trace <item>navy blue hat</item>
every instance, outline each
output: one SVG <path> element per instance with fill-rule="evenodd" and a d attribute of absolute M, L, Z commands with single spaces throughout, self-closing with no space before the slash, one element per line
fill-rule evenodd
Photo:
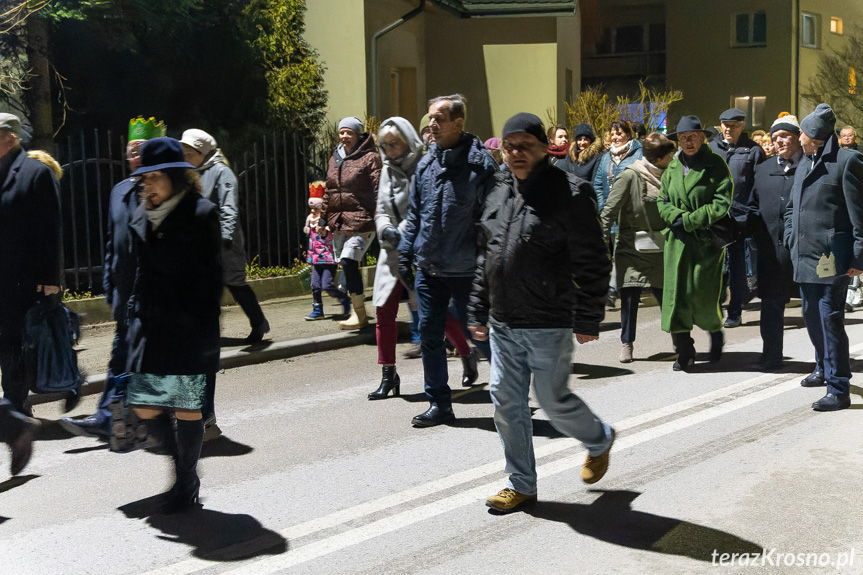
<path fill-rule="evenodd" d="M 502 139 L 506 139 L 508 135 L 515 133 L 526 133 L 532 135 L 545 144 L 548 144 L 547 136 L 543 128 L 542 122 L 538 116 L 528 113 L 518 113 L 505 122 L 502 133 Z"/>
<path fill-rule="evenodd" d="M 733 108 L 727 110 L 720 115 L 720 122 L 735 121 L 746 121 L 746 112 L 738 108 Z"/>
<path fill-rule="evenodd" d="M 814 140 L 827 141 L 834 133 L 836 117 L 831 107 L 824 103 L 820 103 L 813 112 L 804 118 L 800 124 L 801 131 Z"/>
<path fill-rule="evenodd" d="M 147 173 L 170 168 L 179 168 L 194 169 L 194 166 L 185 161 L 181 143 L 176 139 L 165 137 L 157 137 L 149 140 L 143 143 L 140 152 L 141 166 L 130 176 L 135 176 Z"/>
<path fill-rule="evenodd" d="M 677 141 L 677 134 L 684 132 L 699 131 L 705 134 L 705 136 L 711 136 L 712 132 L 703 128 L 700 120 L 697 116 L 691 115 L 689 116 L 683 116 L 676 127 L 676 132 L 666 134 L 668 138 Z"/>
<path fill-rule="evenodd" d="M 575 127 L 573 134 L 573 140 L 577 140 L 579 137 L 584 136 L 589 138 L 592 142 L 596 140 L 596 136 L 590 124 L 585 122 Z"/>

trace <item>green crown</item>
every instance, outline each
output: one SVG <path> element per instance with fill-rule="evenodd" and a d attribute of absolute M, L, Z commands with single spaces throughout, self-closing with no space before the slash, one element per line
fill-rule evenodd
<path fill-rule="evenodd" d="M 158 137 L 164 137 L 166 134 L 166 127 L 163 121 L 158 121 L 153 117 L 146 119 L 140 116 L 129 121 L 128 141 L 139 140 L 147 140 Z"/>

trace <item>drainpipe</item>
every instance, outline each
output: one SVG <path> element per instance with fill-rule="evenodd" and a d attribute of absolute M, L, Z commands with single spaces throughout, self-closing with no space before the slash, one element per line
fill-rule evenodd
<path fill-rule="evenodd" d="M 793 5 L 793 9 L 795 21 L 792 27 L 793 32 L 792 37 L 795 41 L 792 74 L 792 96 L 791 109 L 794 115 L 799 118 L 800 68 L 800 48 L 801 40 L 800 36 L 801 14 L 800 0 L 794 0 Z"/>
<path fill-rule="evenodd" d="M 396 21 L 379 31 L 373 36 L 371 44 L 372 76 L 372 114 L 377 120 L 378 80 L 377 57 L 377 41 L 379 38 L 423 12 L 426 0 L 420 0 L 419 6 L 406 14 Z"/>

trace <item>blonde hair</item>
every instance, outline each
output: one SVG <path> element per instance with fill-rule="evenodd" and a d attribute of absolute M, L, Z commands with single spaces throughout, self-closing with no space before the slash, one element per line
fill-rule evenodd
<path fill-rule="evenodd" d="M 62 177 L 64 172 L 62 168 L 56 160 L 49 154 L 45 151 L 41 150 L 31 150 L 27 152 L 27 156 L 42 163 L 51 169 L 55 177 L 58 182 Z"/>

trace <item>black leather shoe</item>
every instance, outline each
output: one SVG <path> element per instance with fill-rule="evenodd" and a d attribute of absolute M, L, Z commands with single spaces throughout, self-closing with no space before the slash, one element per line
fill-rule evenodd
<path fill-rule="evenodd" d="M 65 430 L 74 435 L 81 436 L 97 437 L 108 438 L 111 434 L 111 426 L 107 419 L 102 418 L 95 416 L 90 416 L 83 419 L 63 418 L 59 421 L 60 426 Z"/>
<path fill-rule="evenodd" d="M 693 367 L 695 362 L 693 358 L 689 358 L 685 359 L 681 362 L 680 358 L 674 362 L 673 367 L 673 371 L 682 371 L 687 372 Z"/>
<path fill-rule="evenodd" d="M 757 365 L 760 370 L 765 371 L 773 371 L 780 370 L 783 365 L 783 359 L 781 355 L 777 356 L 762 354 Z"/>
<path fill-rule="evenodd" d="M 836 411 L 846 409 L 850 406 L 850 395 L 837 395 L 829 393 L 812 405 L 813 410 L 818 411 Z"/>
<path fill-rule="evenodd" d="M 478 361 L 478 351 L 476 348 L 472 348 L 470 354 L 461 358 L 463 367 L 462 382 L 462 386 L 466 387 L 470 386 L 477 381 L 479 375 L 477 367 Z"/>
<path fill-rule="evenodd" d="M 451 408 L 442 408 L 437 405 L 432 405 L 428 410 L 412 419 L 412 425 L 416 427 L 431 427 L 447 423 L 456 419 Z"/>
<path fill-rule="evenodd" d="M 801 386 L 806 387 L 818 387 L 826 385 L 824 378 L 823 368 L 817 367 L 812 373 L 801 380 Z"/>

